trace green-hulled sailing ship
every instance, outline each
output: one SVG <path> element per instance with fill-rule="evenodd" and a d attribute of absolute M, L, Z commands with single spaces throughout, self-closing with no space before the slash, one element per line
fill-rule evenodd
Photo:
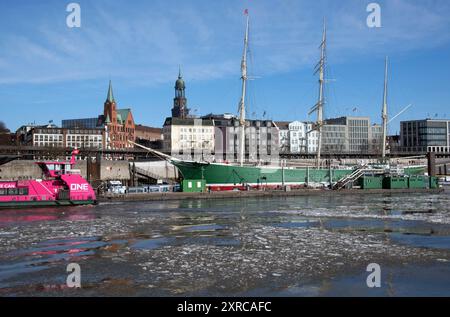
<path fill-rule="evenodd" d="M 247 63 L 249 28 L 249 18 L 247 14 L 244 48 L 241 65 L 242 94 L 239 107 L 240 118 L 239 164 L 231 164 L 211 162 L 182 160 L 143 146 L 132 142 L 136 146 L 146 149 L 161 158 L 168 161 L 178 168 L 184 180 L 193 180 L 204 181 L 208 189 L 214 191 L 237 190 L 245 190 L 251 188 L 277 188 L 288 186 L 292 188 L 308 186 L 321 187 L 328 186 L 341 188 L 346 184 L 360 177 L 367 167 L 321 168 L 321 152 L 323 117 L 325 72 L 326 58 L 326 27 L 324 22 L 322 41 L 320 47 L 321 55 L 316 71 L 319 76 L 319 100 L 310 113 L 317 112 L 317 119 L 314 129 L 318 135 L 318 147 L 315 167 L 255 166 L 244 165 L 245 141 L 245 109 L 247 74 Z"/>

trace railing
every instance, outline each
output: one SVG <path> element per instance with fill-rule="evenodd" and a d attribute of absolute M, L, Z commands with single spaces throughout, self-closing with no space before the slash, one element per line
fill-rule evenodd
<path fill-rule="evenodd" d="M 381 175 L 382 175 L 389 171 L 391 174 L 393 171 L 392 169 L 387 170 L 383 168 L 367 168 L 367 164 L 363 164 L 365 165 L 360 166 L 349 175 L 348 175 L 344 177 L 332 186 L 333 189 L 338 190 L 342 189 L 348 184 L 351 182 L 355 182 L 357 180 L 361 177 L 367 174 L 374 175 L 374 174 Z M 402 170 L 400 169 L 396 169 L 395 171 L 399 172 Z"/>
<path fill-rule="evenodd" d="M 342 189 L 343 188 L 348 184 L 351 182 L 353 182 L 360 178 L 362 176 L 363 176 L 366 171 L 366 166 L 368 165 L 364 165 L 360 167 L 359 167 L 355 170 L 349 175 L 346 176 L 337 182 L 333 187 L 333 189 L 338 190 Z"/>

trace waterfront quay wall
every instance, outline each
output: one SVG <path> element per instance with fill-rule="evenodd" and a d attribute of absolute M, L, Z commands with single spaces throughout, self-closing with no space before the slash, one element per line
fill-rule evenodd
<path fill-rule="evenodd" d="M 104 181 L 111 180 L 117 180 L 128 181 L 131 179 L 130 172 L 129 161 L 116 161 L 102 160 L 100 166 L 100 180 Z"/>
<path fill-rule="evenodd" d="M 125 184 L 129 183 L 132 179 L 132 162 L 126 161 L 117 161 L 104 159 L 98 164 L 94 162 L 88 164 L 88 160 L 81 160 L 76 162 L 75 169 L 81 170 L 81 175 L 93 183 L 97 181 L 120 180 Z M 33 160 L 16 160 L 0 166 L 0 180 L 21 180 L 41 178 L 42 174 L 40 169 Z M 159 179 L 175 179 L 180 176 L 178 170 L 171 164 L 165 161 L 154 161 L 150 162 L 135 162 L 136 171 L 143 171 L 151 177 Z M 436 159 L 436 175 L 450 175 L 450 162 Z M 314 162 L 311 160 L 304 159 L 302 160 L 288 160 L 287 166 L 312 166 Z M 334 161 L 333 163 L 347 164 L 350 165 L 368 161 L 367 160 L 345 159 L 347 160 Z M 428 163 L 423 159 L 402 162 L 414 165 L 425 165 Z M 88 168 L 90 172 L 88 177 L 87 172 Z"/>
<path fill-rule="evenodd" d="M 136 194 L 114 195 L 106 195 L 98 197 L 99 202 L 120 201 L 124 202 L 155 201 L 177 200 L 194 199 L 235 199 L 258 198 L 288 197 L 303 196 L 326 196 L 349 195 L 377 195 L 413 194 L 433 193 L 437 194 L 442 193 L 445 189 L 379 189 L 369 190 L 353 189 L 334 191 L 336 190 L 301 189 L 303 190 L 287 191 L 227 191 L 221 192 L 199 193 L 174 192 L 158 193 L 144 193 Z"/>
<path fill-rule="evenodd" d="M 42 178 L 42 173 L 40 168 L 35 164 L 33 164 L 33 161 L 14 161 L 0 166 L 0 181 L 9 180 L 22 180 Z"/>
<path fill-rule="evenodd" d="M 130 181 L 130 176 L 129 161 L 118 161 L 102 160 L 99 166 L 99 173 L 96 175 L 91 174 L 89 178 L 87 174 L 88 166 L 88 161 L 78 161 L 74 167 L 74 169 L 80 170 L 81 174 L 83 177 L 92 181 L 98 180 L 102 181 L 115 180 Z M 28 160 L 16 160 L 0 166 L 0 180 L 17 180 L 38 179 L 43 177 L 42 172 L 38 165 L 35 164 L 36 161 Z"/>

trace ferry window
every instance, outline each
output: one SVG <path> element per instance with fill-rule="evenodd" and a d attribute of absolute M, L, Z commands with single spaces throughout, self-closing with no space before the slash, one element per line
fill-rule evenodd
<path fill-rule="evenodd" d="M 8 189 L 8 195 L 18 195 L 18 189 L 16 188 L 10 188 L 12 189 Z"/>
<path fill-rule="evenodd" d="M 19 195 L 28 195 L 29 191 L 28 193 L 28 188 L 19 188 Z"/>

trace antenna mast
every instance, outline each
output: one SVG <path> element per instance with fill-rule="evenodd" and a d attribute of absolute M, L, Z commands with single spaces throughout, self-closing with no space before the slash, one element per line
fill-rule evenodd
<path fill-rule="evenodd" d="M 387 128 L 388 121 L 387 106 L 387 99 L 388 79 L 388 58 L 386 55 L 385 62 L 385 68 L 384 89 L 383 99 L 382 118 L 383 129 L 382 144 L 382 159 L 384 160 L 386 156 L 386 148 Z"/>
<path fill-rule="evenodd" d="M 241 65 L 242 92 L 239 110 L 240 112 L 240 125 L 241 129 L 240 142 L 240 164 L 242 167 L 244 163 L 245 151 L 245 106 L 246 86 L 247 78 L 248 80 L 247 73 L 247 56 L 248 46 L 249 24 L 249 19 L 248 10 L 245 10 L 245 14 L 247 17 L 245 38 L 244 41 L 244 48 L 242 60 Z"/>

